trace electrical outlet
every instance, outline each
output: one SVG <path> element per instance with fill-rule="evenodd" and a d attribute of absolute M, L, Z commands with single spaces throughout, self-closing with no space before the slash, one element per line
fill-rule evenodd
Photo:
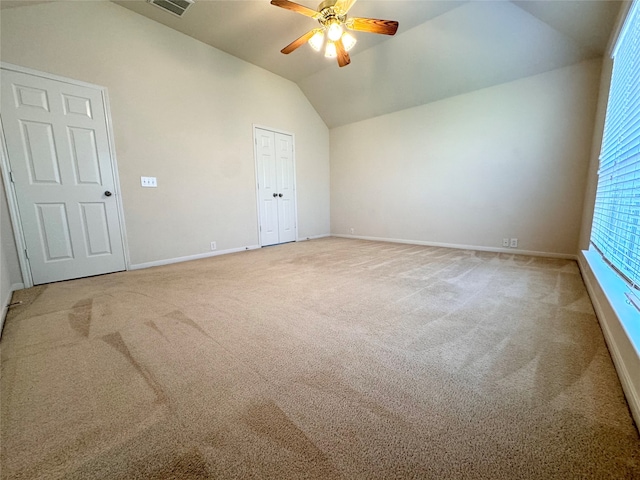
<path fill-rule="evenodd" d="M 216 242 L 214 241 L 210 243 L 210 247 L 212 251 L 216 250 L 217 246 L 216 247 Z"/>
<path fill-rule="evenodd" d="M 350 228 L 350 234 L 354 235 L 353 234 L 355 233 L 355 229 L 354 228 Z"/>
<path fill-rule="evenodd" d="M 503 238 L 502 242 L 502 246 L 505 247 L 509 247 L 510 242 L 509 238 Z"/>
<path fill-rule="evenodd" d="M 516 238 L 511 238 L 510 241 L 510 245 L 508 245 L 512 248 L 517 248 L 518 246 L 518 239 Z"/>
<path fill-rule="evenodd" d="M 141 186 L 144 187 L 157 187 L 157 181 L 156 177 L 146 177 L 142 176 L 141 179 Z"/>

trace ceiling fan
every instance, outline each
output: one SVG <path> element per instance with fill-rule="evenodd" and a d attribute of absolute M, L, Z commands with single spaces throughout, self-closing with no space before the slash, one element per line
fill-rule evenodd
<path fill-rule="evenodd" d="M 364 18 L 347 18 L 347 13 L 356 0 L 324 0 L 319 6 L 317 11 L 288 0 L 271 0 L 271 4 L 286 9 L 296 12 L 315 19 L 320 23 L 321 27 L 309 31 L 281 50 L 282 54 L 289 54 L 307 42 L 314 50 L 319 51 L 325 46 L 325 57 L 336 58 L 340 67 L 350 64 L 350 57 L 348 51 L 356 44 L 356 38 L 346 30 L 362 31 L 379 34 L 394 35 L 398 28 L 398 21 Z"/>

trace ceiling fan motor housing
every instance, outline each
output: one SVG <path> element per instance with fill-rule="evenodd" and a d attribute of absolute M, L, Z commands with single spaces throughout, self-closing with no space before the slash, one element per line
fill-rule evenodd
<path fill-rule="evenodd" d="M 332 7 L 336 4 L 337 0 L 326 0 L 319 4 L 318 11 L 321 12 L 324 10 L 324 9 Z"/>
<path fill-rule="evenodd" d="M 319 8 L 320 17 L 317 18 L 318 22 L 326 28 L 329 28 L 334 22 L 341 25 L 346 23 L 346 14 L 341 14 L 333 9 L 333 5 L 336 0 L 327 0 L 321 4 Z"/>

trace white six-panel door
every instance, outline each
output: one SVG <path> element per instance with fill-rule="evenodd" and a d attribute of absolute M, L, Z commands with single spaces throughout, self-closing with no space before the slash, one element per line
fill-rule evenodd
<path fill-rule="evenodd" d="M 294 241 L 296 240 L 296 225 L 294 155 L 293 136 L 255 127 L 257 169 L 258 175 L 259 216 L 261 245 L 265 246 Z"/>
<path fill-rule="evenodd" d="M 115 193 L 115 185 L 102 94 L 99 89 L 71 84 L 34 75 L 1 69 L 1 116 L 8 156 L 33 282 L 38 284 L 117 271 L 125 269 L 124 252 Z"/>

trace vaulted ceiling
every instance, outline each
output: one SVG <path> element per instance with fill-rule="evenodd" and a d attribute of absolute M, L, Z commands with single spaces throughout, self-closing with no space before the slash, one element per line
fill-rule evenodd
<path fill-rule="evenodd" d="M 318 24 L 311 18 L 270 5 L 269 0 L 197 0 L 180 19 L 142 0 L 114 0 L 117 4 L 251 63 L 289 79 L 297 84 L 330 128 L 506 82 L 602 56 L 615 23 L 621 2 L 609 0 L 547 0 L 525 1 L 490 0 L 455 1 L 405 0 L 358 0 L 351 9 L 350 16 L 397 20 L 401 26 L 394 37 L 355 31 L 358 42 L 351 52 L 351 64 L 343 68 L 305 45 L 289 55 L 280 54 L 280 49 Z M 319 4 L 309 0 L 297 1 L 315 10 Z M 3 0 L 4 7 L 25 4 L 19 1 Z"/>

